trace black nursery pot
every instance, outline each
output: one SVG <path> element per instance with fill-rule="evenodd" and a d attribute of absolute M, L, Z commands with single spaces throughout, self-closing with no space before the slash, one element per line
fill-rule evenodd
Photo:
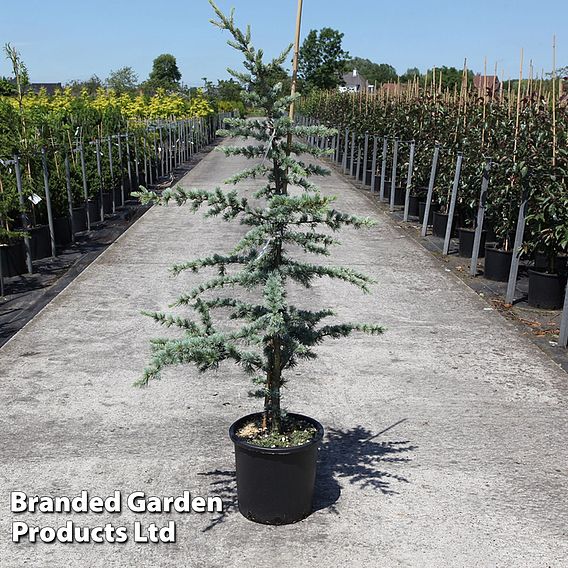
<path fill-rule="evenodd" d="M 484 277 L 490 280 L 495 281 L 504 282 L 508 281 L 512 260 L 512 251 L 506 251 L 496 248 L 495 244 L 487 244 L 485 247 Z"/>
<path fill-rule="evenodd" d="M 563 306 L 566 283 L 566 277 L 563 275 L 541 272 L 531 269 L 529 272 L 529 283 L 528 304 L 534 307 L 548 309 L 559 309 Z"/>
<path fill-rule="evenodd" d="M 541 272 L 546 272 L 549 267 L 549 260 L 548 256 L 544 253 L 537 251 L 534 256 L 534 270 Z M 555 272 L 561 275 L 565 275 L 567 272 L 568 264 L 567 266 L 568 256 L 555 256 Z"/>
<path fill-rule="evenodd" d="M 109 191 L 108 193 L 103 193 L 103 203 L 104 213 L 107 214 L 112 214 L 113 210 L 112 205 L 112 195 Z"/>
<path fill-rule="evenodd" d="M 230 426 L 229 435 L 235 446 L 236 470 L 238 504 L 241 514 L 252 521 L 264 524 L 279 525 L 294 523 L 308 516 L 312 511 L 312 503 L 315 485 L 318 446 L 323 438 L 323 426 L 312 418 L 297 414 L 289 414 L 290 417 L 304 420 L 316 428 L 316 434 L 312 440 L 305 445 L 288 448 L 266 448 L 254 445 L 236 437 L 236 433 L 243 424 L 259 418 L 260 414 L 256 413 L 243 417 Z"/>
<path fill-rule="evenodd" d="M 74 207 L 72 211 L 73 217 L 73 226 L 75 233 L 81 232 L 87 230 L 86 214 L 86 210 L 84 206 L 79 207 Z"/>
<path fill-rule="evenodd" d="M 406 189 L 401 187 L 395 187 L 394 206 L 404 206 L 405 200 L 405 193 Z M 391 186 L 389 182 L 388 188 L 386 185 L 385 188 L 384 195 L 386 200 L 390 202 Z"/>
<path fill-rule="evenodd" d="M 100 205 L 98 200 L 88 201 L 89 213 L 89 217 L 91 224 L 97 222 L 101 221 L 100 209 Z"/>
<path fill-rule="evenodd" d="M 448 215 L 440 213 L 437 211 L 435 211 L 433 217 L 432 229 L 433 235 L 440 237 L 445 237 L 446 229 L 447 225 Z M 456 236 L 456 223 L 457 219 L 455 215 L 454 218 L 451 229 L 451 235 L 452 237 Z"/>
<path fill-rule="evenodd" d="M 20 275 L 26 273 L 27 271 L 25 248 L 23 240 L 18 240 L 6 246 L 0 246 L 0 253 L 2 265 L 2 273 L 3 277 L 11 277 Z"/>
<path fill-rule="evenodd" d="M 459 256 L 471 258 L 473 252 L 473 248 L 475 236 L 475 229 L 460 228 L 458 229 L 459 241 Z M 485 256 L 485 245 L 487 232 L 482 229 L 479 253 L 479 259 Z"/>
<path fill-rule="evenodd" d="M 30 243 L 32 260 L 37 260 L 52 256 L 50 231 L 48 225 L 42 225 L 29 229 L 28 231 L 30 235 Z"/>
<path fill-rule="evenodd" d="M 419 201 L 419 221 L 421 224 L 423 223 L 426 209 L 426 201 Z M 438 209 L 438 205 L 431 202 L 428 218 L 428 225 L 433 225 L 433 216 L 434 212 Z"/>
<path fill-rule="evenodd" d="M 64 246 L 68 244 L 72 240 L 71 229 L 70 221 L 68 217 L 59 217 L 54 219 L 54 225 L 55 241 L 58 246 Z"/>
<path fill-rule="evenodd" d="M 410 195 L 409 202 L 409 204 L 408 215 L 414 217 L 419 217 L 419 198 L 416 196 Z"/>

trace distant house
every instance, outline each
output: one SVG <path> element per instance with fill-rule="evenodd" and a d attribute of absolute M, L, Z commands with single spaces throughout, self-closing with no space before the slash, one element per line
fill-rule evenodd
<path fill-rule="evenodd" d="M 501 88 L 501 84 L 497 76 L 491 75 L 484 76 L 480 74 L 474 75 L 473 83 L 478 92 L 481 96 L 486 95 L 491 96 L 499 94 Z M 484 88 L 485 86 L 486 92 L 484 93 Z"/>
<path fill-rule="evenodd" d="M 370 85 L 366 78 L 358 73 L 357 69 L 353 69 L 353 70 L 342 75 L 342 79 L 344 84 L 339 86 L 339 92 L 372 92 L 374 89 L 374 85 Z"/>
<path fill-rule="evenodd" d="M 44 89 L 47 95 L 52 95 L 58 90 L 62 90 L 63 88 L 61 83 L 29 83 L 25 88 L 25 92 L 32 92 L 38 94 L 40 90 Z M 8 82 L 15 86 L 17 81 L 13 78 L 9 78 Z"/>

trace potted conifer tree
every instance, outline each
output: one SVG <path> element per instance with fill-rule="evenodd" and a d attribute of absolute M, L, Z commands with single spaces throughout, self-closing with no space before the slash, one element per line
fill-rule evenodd
<path fill-rule="evenodd" d="M 230 45 L 244 54 L 246 73 L 230 72 L 244 84 L 248 104 L 264 110 L 266 118 L 250 120 L 237 118 L 227 119 L 222 135 L 255 139 L 257 143 L 240 147 L 223 145 L 219 148 L 228 156 L 243 156 L 252 160 L 253 165 L 226 181 L 234 184 L 253 178 L 266 178 L 266 184 L 249 199 L 236 191 L 208 191 L 175 187 L 159 196 L 142 188 L 138 194 L 143 202 L 189 204 L 193 211 L 205 206 L 208 216 L 221 215 L 225 221 L 237 221 L 249 229 L 227 254 L 215 254 L 174 266 L 172 272 L 214 270 L 217 274 L 181 296 L 176 303 L 185 308 L 194 308 L 196 319 L 183 317 L 175 313 L 148 313 L 157 323 L 181 328 L 181 338 L 152 340 L 152 359 L 138 384 L 143 385 L 158 377 L 164 367 L 174 364 L 193 363 L 202 373 L 227 360 L 235 362 L 252 378 L 255 388 L 252 394 L 263 399 L 263 411 L 238 419 L 230 428 L 230 436 L 235 446 L 238 502 L 241 513 L 251 520 L 269 524 L 286 524 L 300 520 L 311 512 L 316 470 L 317 447 L 323 435 L 323 428 L 315 419 L 285 411 L 281 403 L 281 395 L 288 371 L 302 361 L 315 358 L 314 347 L 324 339 L 345 337 L 355 330 L 375 334 L 383 332 L 381 326 L 352 323 L 321 323 L 334 313 L 329 309 L 303 309 L 289 303 L 287 291 L 294 286 L 309 288 L 314 279 L 323 277 L 338 278 L 367 291 L 372 279 L 349 268 L 314 264 L 292 258 L 292 251 L 328 255 L 330 247 L 338 242 L 331 234 L 345 226 L 358 228 L 371 226 L 371 221 L 334 210 L 332 197 L 321 194 L 309 178 L 330 173 L 317 163 L 300 161 L 297 157 L 302 154 L 322 155 L 326 152 L 298 141 L 307 135 L 332 136 L 336 131 L 323 127 L 294 126 L 288 115 L 288 108 L 294 97 L 281 95 L 281 83 L 274 84 L 274 73 L 284 62 L 291 48 L 265 65 L 261 52 L 252 46 L 249 28 L 244 33 L 234 25 L 233 13 L 227 17 L 210 0 L 218 18 L 213 24 L 233 35 Z M 219 314 L 224 311 L 231 320 L 243 320 L 242 328 L 223 330 L 228 320 Z M 240 299 L 229 293 L 242 287 L 255 301 Z"/>

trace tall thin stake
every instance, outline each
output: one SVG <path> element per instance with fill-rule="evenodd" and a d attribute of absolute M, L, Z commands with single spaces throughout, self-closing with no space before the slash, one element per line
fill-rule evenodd
<path fill-rule="evenodd" d="M 293 97 L 296 92 L 299 50 L 301 23 L 303 0 L 298 0 L 294 48 L 292 73 L 291 96 Z M 295 105 L 293 99 L 290 105 L 289 116 L 292 122 L 294 118 Z M 291 140 L 291 134 L 289 136 L 288 143 L 290 146 Z"/>
<path fill-rule="evenodd" d="M 552 166 L 555 167 L 556 163 L 556 147 L 557 143 L 556 120 L 556 37 L 554 34 L 553 39 L 553 59 L 552 82 L 552 133 L 553 137 L 552 152 Z"/>

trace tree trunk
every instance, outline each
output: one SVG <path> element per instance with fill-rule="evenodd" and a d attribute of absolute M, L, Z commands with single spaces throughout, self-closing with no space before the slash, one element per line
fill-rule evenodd
<path fill-rule="evenodd" d="M 280 400 L 281 378 L 281 342 L 279 336 L 274 336 L 270 347 L 272 351 L 269 371 L 267 375 L 267 393 L 265 397 L 265 411 L 267 419 L 267 427 L 270 432 L 281 433 L 281 411 Z"/>

